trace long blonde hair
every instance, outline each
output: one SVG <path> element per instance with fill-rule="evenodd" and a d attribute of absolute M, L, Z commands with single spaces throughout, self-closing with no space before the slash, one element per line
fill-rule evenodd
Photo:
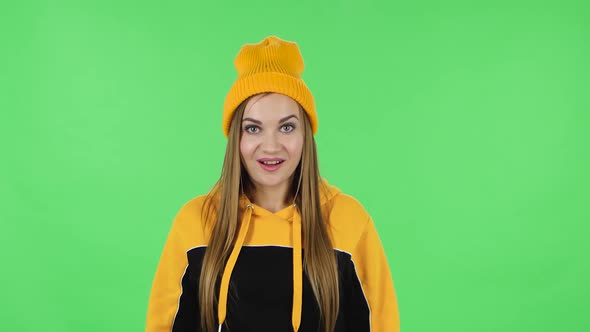
<path fill-rule="evenodd" d="M 293 179 L 289 194 L 295 200 L 301 216 L 303 248 L 303 266 L 311 285 L 320 310 L 320 316 L 326 332 L 333 332 L 339 309 L 339 287 L 336 255 L 329 235 L 327 222 L 327 210 L 320 205 L 320 188 L 323 184 L 320 177 L 318 164 L 316 143 L 313 136 L 309 119 L 301 106 L 299 106 L 303 121 L 304 139 L 301 161 L 294 172 Z M 216 282 L 221 276 L 239 230 L 240 211 L 239 202 L 240 192 L 251 193 L 254 189 L 240 158 L 240 145 L 242 118 L 248 99 L 238 106 L 232 118 L 221 176 L 205 200 L 202 219 L 209 223 L 214 222 L 202 266 L 199 287 L 199 299 L 202 331 L 215 331 L 217 324 L 214 309 L 217 305 Z M 301 180 L 299 192 L 295 198 L 298 181 Z"/>

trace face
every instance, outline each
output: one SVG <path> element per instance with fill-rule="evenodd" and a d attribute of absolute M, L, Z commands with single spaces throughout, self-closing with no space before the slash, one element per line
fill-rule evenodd
<path fill-rule="evenodd" d="M 287 191 L 294 172 L 301 159 L 303 144 L 303 124 L 298 104 L 291 98 L 281 94 L 272 93 L 266 95 L 253 97 L 246 106 L 242 120 L 240 150 L 242 161 L 254 185 L 258 189 L 282 190 Z"/>

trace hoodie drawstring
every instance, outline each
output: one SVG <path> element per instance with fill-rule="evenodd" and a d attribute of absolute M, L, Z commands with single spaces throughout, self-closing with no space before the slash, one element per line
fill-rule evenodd
<path fill-rule="evenodd" d="M 220 294 L 218 304 L 218 312 L 219 332 L 221 328 L 226 316 L 227 308 L 227 301 L 229 286 L 231 275 L 248 231 L 252 215 L 253 205 L 248 204 L 238 233 L 238 237 L 226 264 L 222 277 L 220 288 Z"/>
<path fill-rule="evenodd" d="M 297 332 L 299 328 L 301 319 L 302 303 L 302 250 L 301 227 L 301 218 L 294 205 L 293 208 L 294 213 L 292 221 L 293 260 L 293 296 L 292 319 L 292 323 L 294 332 Z"/>

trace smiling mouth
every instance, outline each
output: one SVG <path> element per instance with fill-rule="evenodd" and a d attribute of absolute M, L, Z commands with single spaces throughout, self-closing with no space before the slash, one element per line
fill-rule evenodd
<path fill-rule="evenodd" d="M 259 163 L 266 165 L 277 165 L 283 162 L 283 160 L 275 160 L 273 161 L 259 161 Z"/>
<path fill-rule="evenodd" d="M 259 164 L 262 169 L 268 172 L 272 172 L 276 171 L 280 168 L 282 167 L 282 163 L 286 160 L 280 159 L 264 159 L 260 160 L 257 160 Z"/>

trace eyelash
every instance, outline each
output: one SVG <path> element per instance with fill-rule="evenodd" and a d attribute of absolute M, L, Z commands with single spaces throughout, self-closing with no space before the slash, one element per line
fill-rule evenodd
<path fill-rule="evenodd" d="M 244 131 L 248 132 L 249 133 L 254 134 L 257 132 L 251 132 L 250 129 L 255 128 L 259 130 L 260 130 L 259 126 L 255 125 L 247 125 L 246 127 L 245 125 Z M 296 127 L 295 125 L 291 123 L 288 123 L 280 126 L 281 129 L 288 126 L 289 127 L 291 127 L 291 129 L 285 133 L 289 133 L 293 131 Z"/>

